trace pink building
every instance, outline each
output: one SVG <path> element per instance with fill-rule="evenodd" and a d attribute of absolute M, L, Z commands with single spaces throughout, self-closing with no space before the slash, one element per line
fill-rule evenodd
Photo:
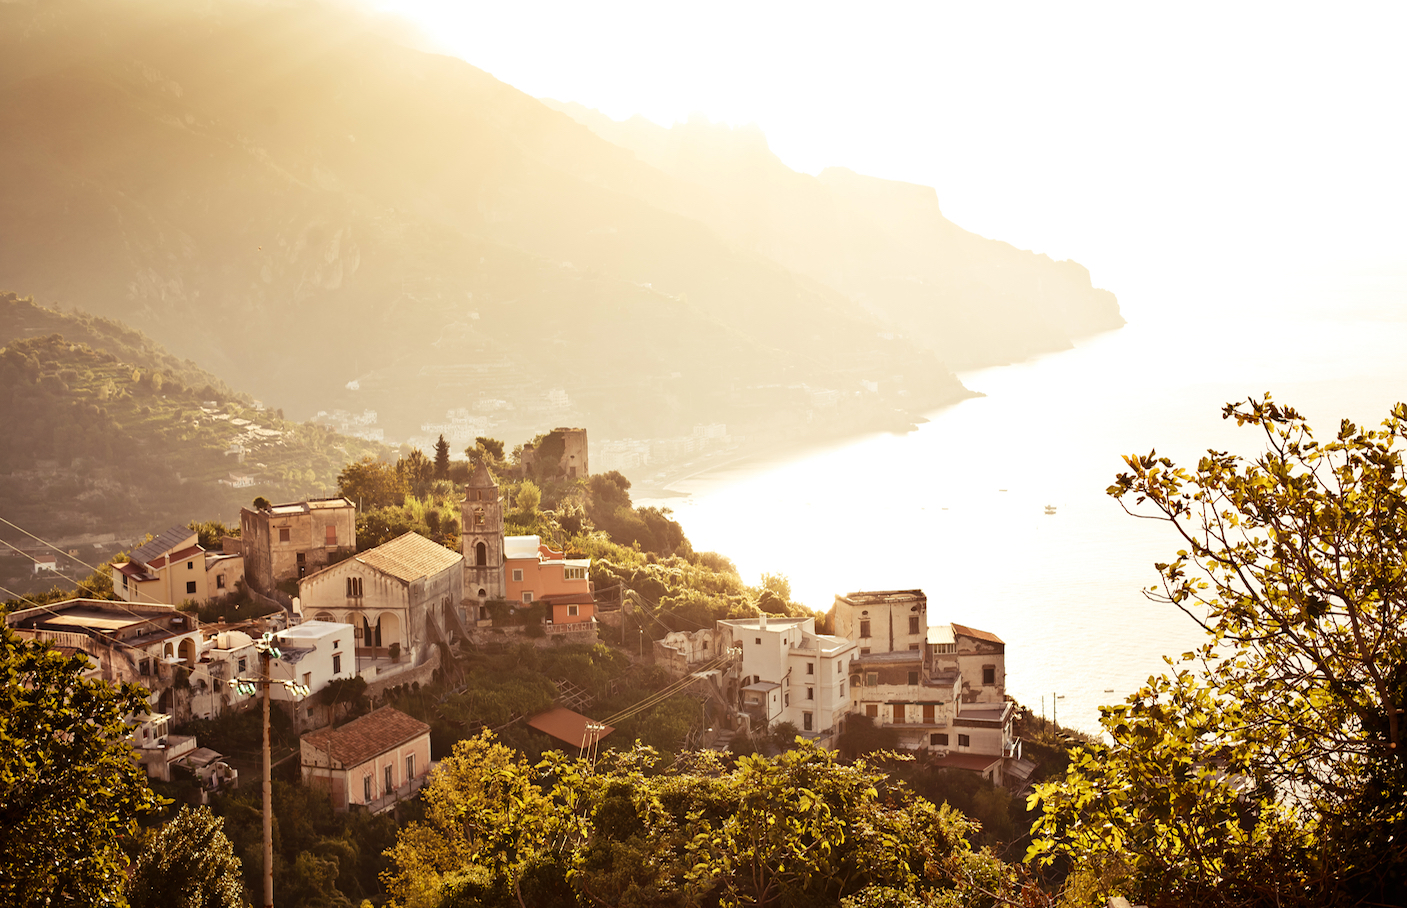
<path fill-rule="evenodd" d="M 582 625 L 583 629 L 591 627 L 594 617 L 594 598 L 588 574 L 590 563 L 588 558 L 569 558 L 543 544 L 538 536 L 507 536 L 503 540 L 505 588 L 505 598 L 510 602 L 525 604 L 544 601 L 550 609 L 547 619 L 555 627 Z"/>
<path fill-rule="evenodd" d="M 326 728 L 301 737 L 302 780 L 306 786 L 326 791 L 331 797 L 334 809 L 342 812 L 354 805 L 378 814 L 422 788 L 431 768 L 429 725 L 391 707 L 383 707 L 338 728 Z"/>

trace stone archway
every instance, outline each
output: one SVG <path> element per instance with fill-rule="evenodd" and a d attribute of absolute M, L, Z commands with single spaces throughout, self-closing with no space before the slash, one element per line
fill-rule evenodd
<path fill-rule="evenodd" d="M 188 637 L 181 641 L 178 651 L 178 655 L 187 667 L 193 666 L 196 661 L 194 641 Z"/>
<path fill-rule="evenodd" d="M 379 617 L 377 622 L 378 646 L 389 647 L 398 642 L 402 651 L 408 650 L 407 641 L 403 639 L 401 624 L 398 616 L 392 612 L 386 612 Z"/>

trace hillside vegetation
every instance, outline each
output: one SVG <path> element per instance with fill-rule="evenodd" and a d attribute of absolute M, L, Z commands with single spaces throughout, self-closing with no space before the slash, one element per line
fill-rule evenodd
<path fill-rule="evenodd" d="M 188 362 L 179 361 L 148 337 L 107 320 L 43 309 L 8 292 L 0 296 L 0 423 L 0 494 L 8 519 L 48 539 L 87 533 L 140 534 L 205 515 L 227 519 L 256 494 L 284 498 L 333 493 L 338 472 L 347 459 L 379 452 L 379 446 L 339 436 L 324 427 L 289 422 L 275 412 L 255 409 L 250 398 L 233 396 L 219 380 Z M 227 484 L 240 475 L 253 477 L 255 486 L 238 488 Z M 14 339 L 39 330 L 54 332 Z"/>

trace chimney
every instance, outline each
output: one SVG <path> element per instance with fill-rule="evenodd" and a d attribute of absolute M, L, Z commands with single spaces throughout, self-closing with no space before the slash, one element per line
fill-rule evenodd
<path fill-rule="evenodd" d="M 768 616 L 765 611 L 760 611 L 759 622 L 759 629 L 766 629 Z"/>

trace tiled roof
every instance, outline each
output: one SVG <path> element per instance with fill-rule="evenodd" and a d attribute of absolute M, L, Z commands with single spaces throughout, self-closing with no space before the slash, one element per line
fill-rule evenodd
<path fill-rule="evenodd" d="M 424 734 L 428 734 L 430 726 L 392 707 L 382 707 L 339 728 L 327 728 L 304 735 L 302 739 L 318 750 L 327 754 L 330 761 L 341 768 L 352 768 Z"/>
<path fill-rule="evenodd" d="M 480 462 L 477 466 L 466 487 L 481 489 L 496 488 L 496 484 L 493 479 L 485 464 Z"/>
<path fill-rule="evenodd" d="M 178 546 L 196 532 L 184 526 L 174 526 L 164 531 L 149 542 L 130 553 L 130 561 L 145 564 Z"/>
<path fill-rule="evenodd" d="M 462 555 L 413 532 L 408 533 L 356 556 L 356 560 L 386 574 L 408 582 L 417 580 L 440 572 L 462 560 Z"/>
<path fill-rule="evenodd" d="M 990 632 L 975 629 L 954 623 L 953 622 L 952 627 L 955 634 L 995 643 L 1004 644 L 1003 640 L 994 634 Z"/>

